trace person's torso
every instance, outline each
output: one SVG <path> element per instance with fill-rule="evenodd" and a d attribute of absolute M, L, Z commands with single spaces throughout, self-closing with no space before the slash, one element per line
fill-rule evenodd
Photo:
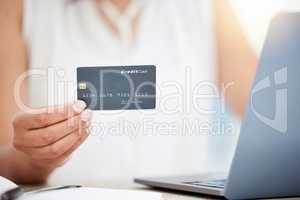
<path fill-rule="evenodd" d="M 142 65 L 146 64 L 155 65 L 157 69 L 157 88 L 158 92 L 156 109 L 147 111 L 133 110 L 128 110 L 120 112 L 110 111 L 97 111 L 93 113 L 92 133 L 88 140 L 75 154 L 69 163 L 56 172 L 53 176 L 55 180 L 66 181 L 78 180 L 89 183 L 102 181 L 107 184 L 116 180 L 129 180 L 137 176 L 178 174 L 194 173 L 213 170 L 208 162 L 207 140 L 216 127 L 211 121 L 214 110 L 214 103 L 218 95 L 217 86 L 215 82 L 215 59 L 214 38 L 210 0 L 187 0 L 147 1 L 139 22 L 136 39 L 132 48 L 123 48 L 119 42 L 102 23 L 93 0 L 55 0 L 49 1 L 27 0 L 25 4 L 24 27 L 24 37 L 27 43 L 30 58 L 30 69 L 40 69 L 46 73 L 33 76 L 30 82 L 30 94 L 32 106 L 43 106 L 51 104 L 58 104 L 76 99 L 76 67 L 85 66 Z"/>

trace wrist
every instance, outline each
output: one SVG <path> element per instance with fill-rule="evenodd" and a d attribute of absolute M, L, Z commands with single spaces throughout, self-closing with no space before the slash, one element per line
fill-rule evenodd
<path fill-rule="evenodd" d="M 20 184 L 39 184 L 44 183 L 48 180 L 47 179 L 50 174 L 54 169 L 52 167 L 40 164 L 38 161 L 34 160 L 22 152 L 21 152 L 17 150 L 12 147 L 11 152 L 12 150 L 12 159 L 9 167 L 11 172 L 11 176 L 14 181 Z"/>

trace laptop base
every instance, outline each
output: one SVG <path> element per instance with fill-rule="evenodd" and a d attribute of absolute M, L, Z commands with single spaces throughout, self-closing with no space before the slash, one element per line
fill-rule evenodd
<path fill-rule="evenodd" d="M 215 196 L 224 197 L 224 187 L 223 187 L 217 183 L 214 185 L 211 183 L 215 181 L 219 182 L 219 180 L 225 180 L 224 177 L 222 178 L 219 176 L 197 175 L 189 175 L 185 176 L 176 176 L 166 177 L 144 178 L 138 178 L 134 180 L 137 183 L 142 184 L 148 186 L 166 189 L 170 189 L 175 190 L 189 192 Z"/>

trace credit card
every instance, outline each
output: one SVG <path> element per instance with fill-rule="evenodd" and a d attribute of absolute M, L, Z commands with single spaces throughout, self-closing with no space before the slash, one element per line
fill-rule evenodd
<path fill-rule="evenodd" d="M 90 110 L 123 110 L 146 109 L 154 109 L 156 104 L 156 67 L 153 65 L 141 65 L 137 66 L 112 66 L 90 67 L 77 67 L 77 98 L 84 101 Z"/>

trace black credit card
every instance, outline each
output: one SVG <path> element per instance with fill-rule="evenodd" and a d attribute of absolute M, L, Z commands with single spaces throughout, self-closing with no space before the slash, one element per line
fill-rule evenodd
<path fill-rule="evenodd" d="M 77 67 L 77 98 L 87 103 L 89 109 L 94 110 L 116 110 L 149 109 L 154 109 L 156 104 L 156 67 L 152 65 L 142 65 L 138 66 L 112 66 L 90 67 Z"/>

